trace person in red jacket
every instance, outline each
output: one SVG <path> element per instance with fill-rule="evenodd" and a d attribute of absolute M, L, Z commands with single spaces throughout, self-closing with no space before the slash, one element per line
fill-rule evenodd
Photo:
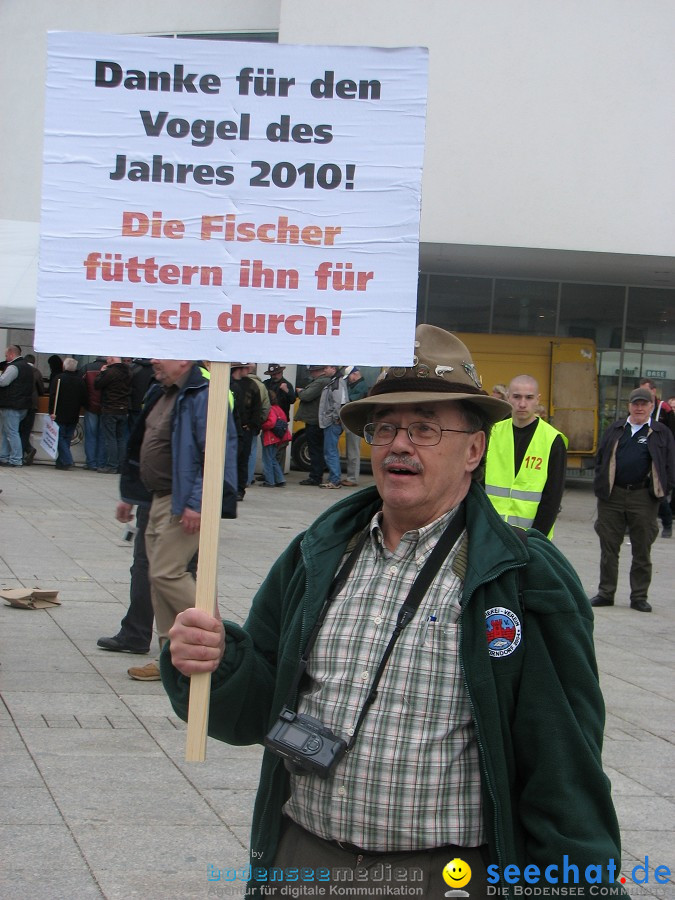
<path fill-rule="evenodd" d="M 286 487 L 284 472 L 277 458 L 278 447 L 290 440 L 286 415 L 277 402 L 277 392 L 270 388 L 269 393 L 271 406 L 267 417 L 262 426 L 263 464 L 264 481 L 262 483 L 262 487 Z M 284 425 L 286 430 L 281 430 Z"/>

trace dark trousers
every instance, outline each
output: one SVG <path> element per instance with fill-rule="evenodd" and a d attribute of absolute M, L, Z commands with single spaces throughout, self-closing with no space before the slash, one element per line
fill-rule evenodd
<path fill-rule="evenodd" d="M 19 425 L 19 434 L 21 438 L 23 453 L 25 454 L 29 452 L 32 448 L 30 437 L 35 420 L 37 410 L 33 409 L 29 409 Z"/>
<path fill-rule="evenodd" d="M 255 436 L 250 429 L 243 429 L 238 433 L 237 466 L 238 494 L 244 494 L 248 483 L 248 469 L 252 443 Z"/>
<path fill-rule="evenodd" d="M 395 887 L 420 888 L 417 895 L 429 900 L 442 900 L 449 888 L 442 875 L 445 865 L 455 859 L 461 859 L 471 867 L 471 879 L 464 889 L 476 900 L 487 896 L 486 848 L 468 848 L 451 845 L 430 850 L 395 853 L 361 853 L 348 849 L 343 849 L 334 842 L 326 841 L 316 837 L 286 818 L 273 864 L 276 869 L 287 870 L 310 869 L 331 871 L 331 881 L 322 882 L 327 889 L 331 883 L 339 886 L 341 890 L 352 888 L 360 889 L 360 895 L 367 896 L 364 889 L 378 887 L 380 891 L 388 886 Z M 289 882 L 278 881 L 268 883 L 264 896 L 288 896 Z M 335 878 L 335 870 L 340 870 Z"/>
<path fill-rule="evenodd" d="M 150 509 L 149 505 L 139 505 L 136 509 L 136 534 L 134 539 L 133 560 L 130 570 L 130 603 L 127 613 L 122 620 L 118 637 L 124 643 L 139 650 L 146 650 L 151 646 L 154 616 L 149 576 L 149 564 L 145 543 L 145 535 Z M 196 580 L 198 554 L 196 552 L 188 566 L 188 570 Z"/>
<path fill-rule="evenodd" d="M 140 650 L 148 649 L 151 645 L 154 614 L 152 605 L 148 570 L 149 566 L 145 546 L 145 534 L 149 513 L 149 506 L 138 506 L 136 510 L 136 525 L 137 529 L 134 541 L 133 560 L 130 570 L 130 602 L 128 610 L 121 623 L 119 638 L 126 644 Z"/>
<path fill-rule="evenodd" d="M 310 460 L 310 469 L 308 478 L 317 484 L 321 483 L 325 466 L 324 453 L 323 449 L 324 443 L 324 438 L 323 429 L 317 424 L 306 424 L 305 430 L 307 441 L 307 447 Z"/>
<path fill-rule="evenodd" d="M 608 500 L 598 500 L 597 519 L 594 527 L 600 541 L 601 556 L 598 595 L 612 600 L 617 587 L 619 554 L 627 526 L 628 527 L 632 556 L 630 572 L 630 602 L 646 600 L 652 575 L 651 546 L 658 534 L 657 515 L 659 500 L 652 497 L 647 488 L 629 490 L 615 486 Z"/>
<path fill-rule="evenodd" d="M 668 529 L 672 528 L 673 518 L 673 504 L 675 501 L 675 492 L 673 492 L 673 500 L 668 495 L 662 498 L 659 505 L 658 515 L 662 522 L 664 529 Z"/>

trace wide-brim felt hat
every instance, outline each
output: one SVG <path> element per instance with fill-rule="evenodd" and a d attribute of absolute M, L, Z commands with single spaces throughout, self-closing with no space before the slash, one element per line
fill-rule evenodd
<path fill-rule="evenodd" d="M 279 365 L 281 364 L 277 364 L 271 363 L 268 368 L 264 373 L 266 375 L 271 375 L 279 373 L 285 371 L 285 366 Z"/>
<path fill-rule="evenodd" d="M 489 422 L 495 423 L 511 415 L 513 407 L 507 402 L 491 396 L 484 390 L 469 350 L 456 335 L 435 326 L 424 324 L 416 327 L 413 364 L 407 367 L 391 367 L 383 371 L 367 397 L 345 404 L 340 411 L 342 422 L 351 431 L 362 436 L 365 425 L 372 421 L 374 410 L 381 406 L 416 406 L 424 403 L 444 401 L 469 401 L 479 408 Z"/>

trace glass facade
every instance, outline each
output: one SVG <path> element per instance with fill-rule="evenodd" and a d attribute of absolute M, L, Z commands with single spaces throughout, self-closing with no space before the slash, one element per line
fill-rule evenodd
<path fill-rule="evenodd" d="M 461 276 L 422 272 L 419 279 L 417 320 L 453 331 L 591 338 L 597 347 L 600 396 L 600 427 L 605 425 L 627 412 L 627 397 L 641 377 L 649 377 L 656 383 L 659 396 L 666 399 L 675 395 L 675 290 L 629 286 Z"/>

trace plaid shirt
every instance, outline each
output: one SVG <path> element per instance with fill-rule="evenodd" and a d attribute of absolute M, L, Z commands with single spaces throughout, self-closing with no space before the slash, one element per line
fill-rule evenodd
<path fill-rule="evenodd" d="M 321 838 L 349 842 L 370 851 L 409 851 L 453 844 L 469 847 L 484 843 L 479 762 L 474 725 L 459 660 L 459 619 L 462 583 L 451 567 L 465 536 L 465 532 L 454 546 L 423 599 L 412 621 L 402 632 L 379 683 L 377 699 L 365 717 L 354 746 L 326 781 L 314 776 L 291 776 L 292 795 L 283 809 L 294 821 Z M 416 577 L 453 515 L 453 510 L 426 527 L 405 533 L 394 553 L 385 548 L 377 514 L 370 524 L 370 535 L 342 591 L 334 598 L 309 659 L 310 689 L 300 697 L 298 711 L 314 716 L 339 736 L 349 740 L 404 601 Z"/>

